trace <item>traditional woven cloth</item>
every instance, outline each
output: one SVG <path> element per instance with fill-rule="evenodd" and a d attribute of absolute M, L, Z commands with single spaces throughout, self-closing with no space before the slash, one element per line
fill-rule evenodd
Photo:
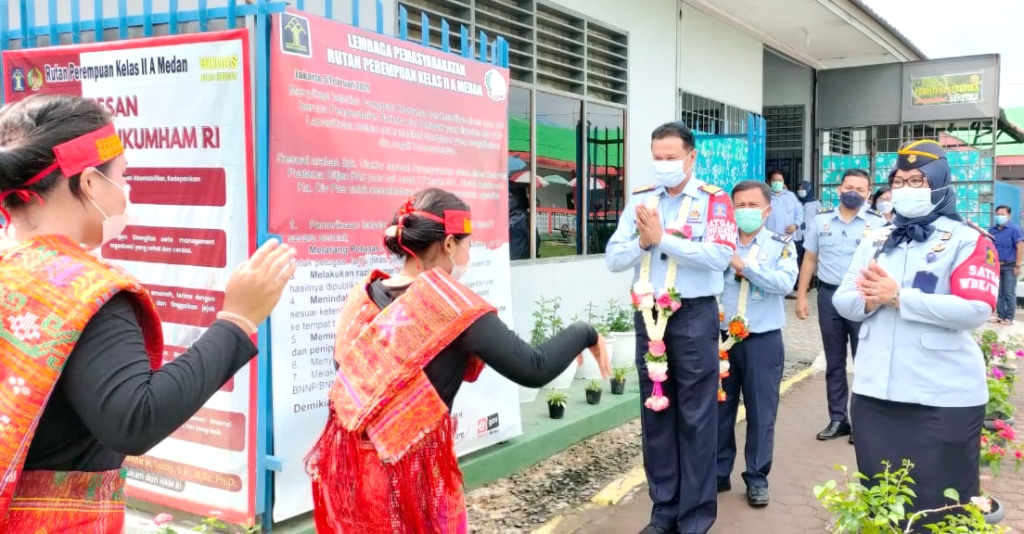
<path fill-rule="evenodd" d="M 112 473 L 79 473 L 23 472 L 24 461 L 42 413 L 52 393 L 66 361 L 89 320 L 116 292 L 125 291 L 134 295 L 136 312 L 153 368 L 157 369 L 162 359 L 163 336 L 156 310 L 148 294 L 135 278 L 95 257 L 64 237 L 49 236 L 30 240 L 0 251 L 0 470 L 0 533 L 70 532 L 95 533 L 119 532 L 124 520 L 123 476 Z M 64 525 L 76 525 L 69 531 Z"/>
<path fill-rule="evenodd" d="M 342 310 L 336 333 L 335 358 L 340 370 L 329 394 L 332 411 L 327 427 L 306 462 L 313 482 L 316 528 L 319 533 L 370 534 L 459 534 L 467 532 L 466 515 L 461 476 L 453 447 L 453 429 L 448 409 L 424 373 L 423 367 L 467 329 L 476 319 L 495 308 L 442 271 L 436 269 L 421 275 L 401 296 L 381 311 L 367 294 L 370 283 L 388 276 L 376 271 L 351 291 Z M 482 362 L 474 357 L 463 379 L 473 382 L 482 369 Z"/>
<path fill-rule="evenodd" d="M 123 532 L 125 521 L 125 495 L 124 491 L 127 469 L 100 472 L 25 471 L 22 475 L 1 532 L 21 534 L 50 534 L 65 533 L 88 534 L 119 534 Z"/>

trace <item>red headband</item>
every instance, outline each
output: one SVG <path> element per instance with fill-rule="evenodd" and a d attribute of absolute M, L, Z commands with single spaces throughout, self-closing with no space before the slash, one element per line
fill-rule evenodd
<path fill-rule="evenodd" d="M 114 125 L 111 123 L 91 132 L 56 146 L 52 149 L 56 158 L 53 163 L 25 182 L 18 188 L 0 192 L 0 213 L 4 218 L 4 224 L 10 223 L 10 215 L 2 205 L 5 198 L 10 195 L 15 195 L 24 202 L 28 202 L 34 196 L 42 203 L 42 199 L 38 193 L 28 188 L 51 174 L 59 168 L 63 177 L 71 177 L 79 174 L 89 167 L 94 167 L 107 162 L 124 153 L 123 145 Z"/>
<path fill-rule="evenodd" d="M 428 212 L 415 210 L 414 205 L 414 198 L 409 198 L 398 211 L 398 219 L 397 224 L 385 229 L 385 237 L 396 237 L 399 245 L 409 256 L 414 257 L 419 261 L 418 257 L 402 243 L 401 236 L 406 218 L 412 215 L 421 216 L 444 225 L 445 235 L 465 235 L 472 234 L 472 220 L 470 211 L 456 210 L 445 210 L 443 218 Z"/>

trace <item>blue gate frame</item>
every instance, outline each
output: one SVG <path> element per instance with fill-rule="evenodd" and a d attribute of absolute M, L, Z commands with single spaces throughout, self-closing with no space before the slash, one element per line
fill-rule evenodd
<path fill-rule="evenodd" d="M 0 50 L 10 50 L 17 43 L 19 48 L 37 48 L 38 37 L 45 36 L 53 46 L 69 36 L 70 44 L 83 43 L 83 32 L 92 36 L 94 41 L 102 42 L 106 31 L 117 30 L 116 40 L 129 40 L 129 29 L 142 28 L 141 37 L 152 37 L 156 26 L 166 26 L 170 35 L 180 34 L 179 24 L 196 22 L 199 33 L 210 31 L 210 22 L 223 20 L 227 29 L 237 29 L 239 19 L 254 20 L 252 38 L 255 42 L 252 60 L 255 68 L 255 172 L 257 192 L 257 243 L 261 244 L 274 236 L 268 232 L 269 148 L 269 119 L 270 16 L 286 11 L 288 3 L 280 0 L 257 0 L 252 3 L 236 0 L 225 0 L 226 6 L 209 7 L 209 0 L 198 0 L 198 10 L 179 10 L 177 0 L 169 0 L 167 12 L 154 12 L 152 0 L 133 0 L 131 4 L 141 5 L 141 12 L 133 13 L 127 0 L 118 0 L 116 13 L 105 17 L 104 0 L 91 0 L 94 15 L 92 19 L 81 19 L 81 7 L 90 0 L 70 0 L 70 21 L 60 21 L 58 15 L 60 4 L 67 5 L 68 0 L 17 0 L 19 28 L 11 29 L 9 16 L 12 0 L 0 0 Z M 270 369 L 270 319 L 259 326 L 258 343 L 257 424 L 255 513 L 261 516 L 266 533 L 273 527 L 270 515 L 273 498 L 272 473 L 281 469 L 282 460 L 272 455 L 273 423 Z M 507 68 L 509 64 L 509 48 L 506 40 L 498 35 L 493 42 L 484 31 L 478 33 L 476 47 L 471 45 L 470 31 L 461 24 L 459 30 L 461 56 Z M 375 0 L 375 32 L 386 36 L 383 0 Z M 408 11 L 399 5 L 397 37 L 408 41 Z M 440 19 L 441 52 L 451 53 L 449 45 L 451 28 L 448 20 Z M 431 47 L 430 19 L 424 12 L 420 22 L 422 30 L 420 45 Z M 339 0 L 351 3 L 349 25 L 361 27 L 360 0 Z M 339 9 L 334 9 L 335 0 L 324 0 L 324 11 L 316 14 L 332 20 Z M 36 3 L 46 1 L 47 23 L 36 24 Z M 296 10 L 306 11 L 306 0 L 294 0 Z M 0 75 L 0 95 L 4 94 L 6 73 Z"/>

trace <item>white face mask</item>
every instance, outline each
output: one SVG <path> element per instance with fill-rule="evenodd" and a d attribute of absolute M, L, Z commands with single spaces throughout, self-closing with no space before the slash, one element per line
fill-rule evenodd
<path fill-rule="evenodd" d="M 892 203 L 894 211 L 903 217 L 912 219 L 925 216 L 931 213 L 936 207 L 931 201 L 932 189 L 924 187 L 919 188 L 904 187 L 892 190 Z"/>
<path fill-rule="evenodd" d="M 798 197 L 803 198 L 805 198 L 807 195 L 807 191 L 800 189 L 802 190 L 798 190 L 797 193 Z"/>
<path fill-rule="evenodd" d="M 893 210 L 893 203 L 890 201 L 878 201 L 877 206 L 878 210 L 884 214 L 890 214 Z"/>
<path fill-rule="evenodd" d="M 118 215 L 108 216 L 91 197 L 89 200 L 104 218 L 102 225 L 102 237 L 101 242 L 98 248 L 108 243 L 119 236 L 124 230 L 134 219 L 135 210 L 130 200 L 130 185 L 126 184 L 122 187 L 117 185 L 114 181 L 101 172 L 97 170 L 100 175 L 109 182 L 122 190 L 125 202 L 125 207 L 122 213 Z"/>
<path fill-rule="evenodd" d="M 458 264 L 455 259 L 454 254 L 450 253 L 449 252 L 448 256 L 453 266 L 451 272 L 449 273 L 452 278 L 456 280 L 460 280 L 464 276 L 468 270 L 469 264 L 468 255 L 470 251 L 466 248 L 467 254 L 467 263 L 462 265 Z M 464 247 L 461 243 L 457 246 Z"/>
<path fill-rule="evenodd" d="M 662 160 L 655 161 L 653 166 L 655 182 L 659 185 L 668 188 L 672 188 L 676 187 L 684 181 L 688 173 L 684 168 L 683 161 L 677 160 Z"/>

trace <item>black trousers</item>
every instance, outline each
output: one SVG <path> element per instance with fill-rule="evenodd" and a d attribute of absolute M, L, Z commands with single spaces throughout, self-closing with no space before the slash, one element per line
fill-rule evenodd
<path fill-rule="evenodd" d="M 737 453 L 735 429 L 741 390 L 746 414 L 745 469 L 741 476 L 748 487 L 757 486 L 768 487 L 767 478 L 772 466 L 775 427 L 785 358 L 783 339 L 781 330 L 752 334 L 729 350 L 730 366 L 729 376 L 722 382 L 727 396 L 725 402 L 718 404 L 718 433 L 717 478 L 721 480 L 728 479 L 732 473 Z"/>
<path fill-rule="evenodd" d="M 916 481 L 912 487 L 917 495 L 907 512 L 939 508 L 952 503 L 942 495 L 947 488 L 954 488 L 964 502 L 979 494 L 981 432 L 986 406 L 962 407 L 935 407 L 895 402 L 854 394 L 851 403 L 851 411 L 855 425 L 855 446 L 858 470 L 869 477 L 883 471 L 882 461 L 888 461 L 893 471 L 900 468 L 904 459 L 908 459 L 915 465 L 909 475 Z M 860 482 L 869 486 L 876 482 L 872 479 Z"/>
<path fill-rule="evenodd" d="M 847 369 L 847 354 L 855 357 L 859 339 L 860 323 L 848 320 L 839 315 L 833 306 L 832 299 L 837 287 L 823 282 L 819 286 L 817 298 L 819 324 L 826 361 L 826 382 L 828 409 L 831 421 L 845 422 L 849 420 L 847 405 L 849 401 L 849 391 Z M 847 351 L 848 344 L 851 350 Z"/>
<path fill-rule="evenodd" d="M 677 530 L 682 534 L 706 534 L 717 519 L 717 494 L 715 470 L 717 449 L 718 382 L 719 370 L 718 345 L 719 326 L 717 301 L 712 297 L 684 300 L 681 308 L 670 317 L 665 334 L 669 378 L 662 385 L 664 395 L 670 400 L 670 407 L 658 413 L 641 406 L 642 442 L 644 465 L 653 504 L 651 523 L 667 530 Z M 635 319 L 637 336 L 637 354 L 636 359 L 641 391 L 641 404 L 652 393 L 653 385 L 649 379 L 644 358 L 649 343 L 643 318 L 638 312 Z"/>

